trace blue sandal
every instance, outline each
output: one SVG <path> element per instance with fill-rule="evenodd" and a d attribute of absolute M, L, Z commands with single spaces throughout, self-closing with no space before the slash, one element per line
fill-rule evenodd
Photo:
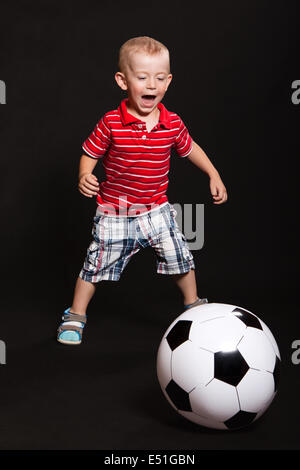
<path fill-rule="evenodd" d="M 74 314 L 73 312 L 70 312 L 70 308 L 66 309 L 62 318 L 63 322 L 60 325 L 57 331 L 57 339 L 60 343 L 67 344 L 76 345 L 81 343 L 82 339 L 82 332 L 87 320 L 87 315 Z M 81 326 L 73 323 L 74 322 L 81 323 Z"/>
<path fill-rule="evenodd" d="M 202 299 L 198 298 L 194 303 L 187 305 L 184 306 L 184 311 L 194 307 L 200 305 L 208 303 L 208 300 L 205 298 Z"/>

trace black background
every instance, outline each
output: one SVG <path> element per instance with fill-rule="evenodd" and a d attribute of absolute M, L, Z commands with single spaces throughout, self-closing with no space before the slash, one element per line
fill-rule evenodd
<path fill-rule="evenodd" d="M 291 363 L 292 342 L 300 337 L 298 298 L 298 127 L 300 107 L 291 103 L 292 81 L 299 79 L 298 50 L 299 8 L 296 1 L 226 1 L 102 2 L 88 0 L 80 3 L 45 1 L 1 2 L 0 79 L 6 82 L 8 104 L 0 106 L 1 196 L 1 338 L 7 346 L 7 365 L 0 365 L 0 449 L 299 449 L 297 426 L 300 418 L 299 381 L 300 367 Z M 156 273 L 154 255 L 150 248 L 138 253 L 127 266 L 119 282 L 101 282 L 88 310 L 89 319 L 81 347 L 67 347 L 55 342 L 56 329 L 63 311 L 71 305 L 74 285 L 91 238 L 92 219 L 96 208 L 95 199 L 84 198 L 77 190 L 78 163 L 82 152 L 81 145 L 104 113 L 117 107 L 125 96 L 114 80 L 119 48 L 128 38 L 146 34 L 164 43 L 170 51 L 173 79 L 163 101 L 166 107 L 181 116 L 195 141 L 202 147 L 219 171 L 228 191 L 228 203 L 218 206 L 212 203 L 207 176 L 187 160 L 172 154 L 168 195 L 170 203 L 205 203 L 205 241 L 202 250 L 193 251 L 199 296 L 208 297 L 209 301 L 239 305 L 256 313 L 269 327 L 277 340 L 282 357 L 280 392 L 266 414 L 251 426 L 233 433 L 205 429 L 187 421 L 176 413 L 166 401 L 157 382 L 155 366 L 156 353 L 164 331 L 182 311 L 182 298 L 171 278 Z M 100 162 L 94 171 L 101 181 L 105 173 Z"/>

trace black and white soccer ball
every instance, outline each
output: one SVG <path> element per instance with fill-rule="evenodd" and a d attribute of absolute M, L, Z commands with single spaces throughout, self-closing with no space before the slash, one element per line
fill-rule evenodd
<path fill-rule="evenodd" d="M 207 303 L 187 310 L 173 322 L 164 334 L 157 353 L 157 373 L 159 382 L 163 392 L 170 404 L 184 417 L 198 424 L 209 428 L 231 430 L 244 427 L 256 420 L 266 411 L 277 393 L 281 358 L 277 344 L 270 330 L 260 318 L 246 309 L 232 305 L 216 303 Z"/>

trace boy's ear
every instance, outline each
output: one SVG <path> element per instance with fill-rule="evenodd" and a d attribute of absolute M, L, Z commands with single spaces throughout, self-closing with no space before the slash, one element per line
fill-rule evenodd
<path fill-rule="evenodd" d="M 167 78 L 167 88 L 169 86 L 170 82 L 171 82 L 173 77 L 172 74 L 169 74 Z"/>
<path fill-rule="evenodd" d="M 120 72 L 117 72 L 115 75 L 115 79 L 117 83 L 123 91 L 128 89 L 126 78 L 124 74 Z"/>

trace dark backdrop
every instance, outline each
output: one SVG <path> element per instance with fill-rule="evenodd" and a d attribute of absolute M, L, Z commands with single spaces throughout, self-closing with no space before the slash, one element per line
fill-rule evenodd
<path fill-rule="evenodd" d="M 0 25 L 0 79 L 6 82 L 6 104 L 0 107 L 1 195 L 1 338 L 7 346 L 7 364 L 0 365 L 1 449 L 180 449 L 299 448 L 296 427 L 300 417 L 298 401 L 300 367 L 291 363 L 291 342 L 300 337 L 297 302 L 298 284 L 297 234 L 298 204 L 298 127 L 300 107 L 292 102 L 292 81 L 299 79 L 297 42 L 299 23 L 297 1 L 226 1 L 102 2 L 89 0 L 77 5 L 71 1 L 39 1 L 2 2 Z M 74 285 L 91 238 L 92 218 L 96 208 L 95 199 L 84 198 L 77 190 L 77 176 L 82 143 L 105 112 L 116 108 L 124 96 L 114 80 L 119 48 L 129 37 L 148 35 L 164 43 L 170 51 L 173 80 L 163 101 L 166 107 L 181 116 L 195 141 L 202 147 L 219 171 L 228 191 L 228 203 L 218 206 L 212 203 L 208 177 L 187 160 L 172 155 L 168 196 L 171 203 L 203 203 L 205 207 L 205 241 L 203 249 L 194 252 L 199 295 L 212 301 L 243 306 L 260 316 L 269 326 L 277 340 L 283 359 L 280 393 L 264 417 L 250 428 L 231 434 L 200 428 L 184 420 L 171 409 L 160 391 L 155 372 L 156 352 L 165 329 L 182 310 L 182 297 L 170 277 L 156 274 L 154 256 L 150 248 L 140 252 L 130 261 L 119 282 L 101 282 L 89 308 L 89 321 L 81 347 L 69 348 L 55 342 L 55 332 L 64 309 L 71 305 Z M 101 179 L 105 173 L 99 162 L 94 173 Z"/>

